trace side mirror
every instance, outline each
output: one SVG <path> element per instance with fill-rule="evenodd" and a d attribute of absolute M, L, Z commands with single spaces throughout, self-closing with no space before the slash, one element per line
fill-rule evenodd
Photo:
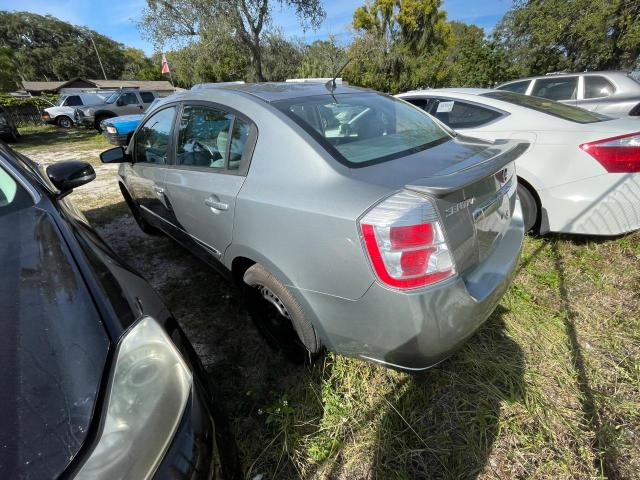
<path fill-rule="evenodd" d="M 100 156 L 101 162 L 110 164 L 113 163 L 124 163 L 129 161 L 129 157 L 125 150 L 122 146 L 118 146 L 107 150 L 101 153 Z"/>
<path fill-rule="evenodd" d="M 93 168 L 89 163 L 82 161 L 71 160 L 69 161 L 64 161 L 49 165 L 46 169 L 47 176 L 51 182 L 62 194 L 66 194 L 75 188 L 87 184 L 96 178 L 96 174 Z"/>

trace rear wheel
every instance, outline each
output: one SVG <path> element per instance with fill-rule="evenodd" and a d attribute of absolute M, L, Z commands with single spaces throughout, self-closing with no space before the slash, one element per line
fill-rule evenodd
<path fill-rule="evenodd" d="M 72 127 L 73 123 L 73 122 L 69 117 L 62 115 L 64 116 L 57 117 L 56 122 L 59 127 L 67 129 Z"/>
<path fill-rule="evenodd" d="M 286 287 L 272 275 L 261 264 L 254 264 L 245 273 L 243 277 L 245 286 L 247 305 L 250 314 L 256 326 L 272 347 L 283 352 L 288 359 L 299 363 L 312 361 L 319 356 L 322 350 L 322 346 L 313 326 L 307 319 L 301 306 Z"/>
<path fill-rule="evenodd" d="M 525 233 L 539 228 L 539 210 L 537 202 L 532 192 L 527 187 L 520 183 L 518 183 L 517 192 L 520 199 L 521 205 L 523 212 Z"/>
<path fill-rule="evenodd" d="M 161 235 L 161 231 L 154 227 L 145 220 L 139 208 L 132 199 L 124 187 L 120 185 L 121 192 L 136 222 L 141 230 L 145 233 L 149 235 Z"/>
<path fill-rule="evenodd" d="M 102 121 L 113 117 L 108 115 L 107 115 L 103 115 L 95 118 L 94 127 L 98 132 L 102 132 L 102 128 L 101 123 Z"/>

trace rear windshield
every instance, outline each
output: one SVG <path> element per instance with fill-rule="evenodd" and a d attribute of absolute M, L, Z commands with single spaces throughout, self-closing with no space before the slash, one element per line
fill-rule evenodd
<path fill-rule="evenodd" d="M 311 135 L 330 153 L 339 161 L 353 167 L 360 167 L 399 158 L 431 147 L 448 140 L 451 136 L 422 111 L 392 97 L 375 93 L 359 93 L 312 96 L 274 102 L 273 105 L 291 118 Z"/>
<path fill-rule="evenodd" d="M 582 124 L 593 123 L 609 120 L 612 118 L 579 108 L 567 105 L 551 100 L 504 91 L 492 92 L 480 94 L 484 96 L 541 112 L 569 121 Z"/>

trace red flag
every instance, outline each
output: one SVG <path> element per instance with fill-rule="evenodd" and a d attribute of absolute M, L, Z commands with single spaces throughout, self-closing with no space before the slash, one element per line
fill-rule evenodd
<path fill-rule="evenodd" d="M 161 72 L 163 75 L 169 73 L 170 73 L 169 65 L 168 64 L 165 54 L 163 54 L 162 57 L 162 68 Z"/>

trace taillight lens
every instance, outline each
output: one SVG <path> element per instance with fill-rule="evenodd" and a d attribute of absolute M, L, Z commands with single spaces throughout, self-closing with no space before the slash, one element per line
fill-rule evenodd
<path fill-rule="evenodd" d="M 453 261 L 437 214 L 433 205 L 428 199 L 408 192 L 401 192 L 388 198 L 369 211 L 359 222 L 365 247 L 376 275 L 382 283 L 395 288 L 404 289 L 411 289 L 433 284 L 453 276 L 455 272 Z"/>
<path fill-rule="evenodd" d="M 640 172 L 640 132 L 619 136 L 582 144 L 579 147 L 594 158 L 610 173 L 631 173 Z"/>

